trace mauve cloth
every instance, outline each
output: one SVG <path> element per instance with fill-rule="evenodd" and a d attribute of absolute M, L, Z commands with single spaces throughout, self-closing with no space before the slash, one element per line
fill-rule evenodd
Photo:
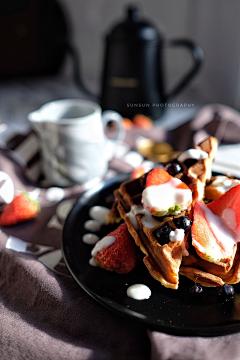
<path fill-rule="evenodd" d="M 56 213 L 57 204 L 49 204 L 44 197 L 46 189 L 41 188 L 39 199 L 43 210 L 35 219 L 23 224 L 1 229 L 0 236 L 0 359 L 61 360 L 70 359 L 83 360 L 88 359 L 105 360 L 133 360 L 137 359 L 168 360 L 240 359 L 240 335 L 238 334 L 208 338 L 199 337 L 173 336 L 150 330 L 138 322 L 133 322 L 128 319 L 120 317 L 99 304 L 88 295 L 69 275 L 66 269 L 59 274 L 47 268 L 37 260 L 37 256 L 6 249 L 5 245 L 8 237 L 13 236 L 29 243 L 53 247 L 58 250 L 61 246 L 61 229 L 46 226 Z M 7 150 L 0 150 L 0 170 L 10 175 L 14 183 L 15 189 L 32 191 L 36 186 L 29 181 L 23 168 L 13 160 Z M 77 199 L 81 194 L 83 189 L 80 185 L 65 189 L 65 199 Z M 143 132 L 139 135 L 149 136 L 153 134 L 163 141 L 163 132 L 159 131 L 158 136 L 155 128 L 151 134 Z M 128 136 L 131 141 L 136 134 L 128 132 Z M 129 167 L 122 165 L 121 171 L 129 171 Z"/>
<path fill-rule="evenodd" d="M 51 246 L 57 249 L 61 248 L 61 230 L 54 228 L 48 228 L 47 224 L 56 211 L 56 205 L 46 206 L 46 201 L 41 197 L 45 190 L 42 189 L 39 200 L 42 206 L 41 212 L 35 219 L 23 224 L 1 229 L 0 234 L 0 324 L 1 331 L 0 340 L 0 359 L 32 359 L 36 360 L 57 359 L 104 359 L 108 360 L 117 359 L 150 359 L 150 345 L 147 331 L 145 327 L 118 316 L 101 306 L 82 290 L 72 278 L 57 274 L 47 268 L 37 260 L 36 256 L 18 252 L 5 248 L 7 237 L 13 236 L 30 243 Z M 19 166 L 6 155 L 4 151 L 0 151 L 0 171 L 6 172 L 11 176 L 16 189 L 32 190 L 33 186 L 29 185 Z M 75 197 L 79 196 L 80 186 L 76 186 L 73 192 Z M 69 188 L 67 198 L 71 197 Z"/>

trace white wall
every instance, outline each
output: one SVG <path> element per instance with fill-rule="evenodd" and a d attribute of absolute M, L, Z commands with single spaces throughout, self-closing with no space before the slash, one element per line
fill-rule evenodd
<path fill-rule="evenodd" d="M 201 76 L 198 80 L 199 91 L 204 92 L 206 96 L 211 101 L 215 101 L 228 104 L 240 109 L 240 80 L 239 76 L 240 62 L 240 1 L 236 0 L 200 0 L 194 2 L 194 7 L 192 13 L 195 20 L 191 27 L 193 37 L 203 46 L 205 53 L 205 65 L 204 70 Z"/>
<path fill-rule="evenodd" d="M 144 17 L 150 20 L 164 34 L 166 39 L 185 37 L 195 40 L 203 47 L 205 54 L 205 63 L 203 68 L 187 89 L 178 98 L 185 101 L 193 101 L 197 103 L 205 103 L 218 102 L 238 108 L 240 107 L 240 77 L 239 73 L 240 57 L 240 1 L 236 0 L 141 0 L 135 3 L 141 6 Z M 105 34 L 111 29 L 114 24 L 124 18 L 124 12 L 126 5 L 133 2 L 122 0 L 60 0 L 66 10 L 71 21 L 73 40 L 81 55 L 82 62 L 81 66 L 83 77 L 89 88 L 94 90 L 99 88 L 103 59 Z M 168 49 L 166 53 L 166 69 L 168 89 L 176 82 L 191 64 L 191 58 L 185 50 Z"/>

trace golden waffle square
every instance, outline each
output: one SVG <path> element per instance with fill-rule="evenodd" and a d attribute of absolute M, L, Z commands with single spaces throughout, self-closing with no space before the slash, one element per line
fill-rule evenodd
<path fill-rule="evenodd" d="M 235 247 L 234 252 L 227 267 L 220 263 L 217 264 L 211 263 L 204 260 L 197 256 L 190 254 L 190 256 L 184 258 L 180 268 L 179 273 L 204 286 L 208 286 L 212 287 L 221 286 L 225 283 L 230 284 L 237 284 L 240 280 L 240 248 L 238 243 Z"/>
<path fill-rule="evenodd" d="M 175 176 L 179 178 L 189 186 L 192 191 L 193 195 L 193 206 L 196 201 L 203 199 L 205 195 L 205 187 L 207 182 L 211 180 L 212 174 L 212 163 L 216 155 L 218 147 L 218 143 L 217 139 L 213 137 L 209 137 L 201 143 L 194 147 L 193 149 L 198 149 L 203 151 L 207 153 L 208 157 L 204 159 L 201 159 L 188 167 L 187 161 L 182 163 L 183 171 L 179 174 Z M 175 158 L 179 158 L 179 154 L 175 157 Z M 174 159 L 172 157 L 171 161 Z M 190 163 L 191 165 L 191 158 Z"/>
<path fill-rule="evenodd" d="M 146 176 L 148 175 L 144 175 L 140 178 L 126 181 L 120 187 L 114 194 L 118 200 L 118 210 L 121 216 L 126 223 L 129 231 L 135 241 L 136 245 L 140 247 L 141 251 L 145 254 L 143 261 L 152 276 L 166 287 L 177 289 L 178 287 L 178 274 L 184 250 L 180 242 L 169 241 L 168 243 L 161 245 L 156 236 L 157 231 L 167 225 L 170 229 L 174 230 L 178 227 L 174 224 L 173 219 L 179 217 L 189 214 L 190 210 L 191 209 L 183 211 L 177 216 L 165 216 L 160 218 L 152 217 L 148 222 L 153 222 L 155 226 L 149 228 L 146 223 L 146 221 L 143 214 L 137 212 L 142 212 L 143 208 L 141 201 L 141 196 L 145 186 Z"/>

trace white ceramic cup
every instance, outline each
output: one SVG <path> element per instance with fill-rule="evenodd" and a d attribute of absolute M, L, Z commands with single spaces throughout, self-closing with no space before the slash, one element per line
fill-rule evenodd
<path fill-rule="evenodd" d="M 56 185 L 67 186 L 74 184 L 74 183 L 83 184 L 100 179 L 106 174 L 108 166 L 108 162 L 113 156 L 117 143 L 124 137 L 124 132 L 121 126 L 122 118 L 120 114 L 114 111 L 109 110 L 102 112 L 101 108 L 97 103 L 87 100 L 64 99 L 51 102 L 44 105 L 38 110 L 30 113 L 28 118 L 39 139 L 42 158 L 43 171 L 47 180 Z M 111 121 L 117 125 L 116 137 L 110 140 L 105 135 L 105 126 Z"/>

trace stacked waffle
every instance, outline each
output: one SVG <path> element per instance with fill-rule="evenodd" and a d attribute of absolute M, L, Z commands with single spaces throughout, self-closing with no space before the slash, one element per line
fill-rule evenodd
<path fill-rule="evenodd" d="M 148 269 L 152 277 L 161 282 L 165 287 L 177 289 L 179 285 L 179 274 L 186 276 L 205 286 L 219 286 L 225 283 L 237 283 L 240 279 L 240 258 L 238 246 L 234 244 L 232 254 L 228 258 L 211 260 L 192 245 L 191 226 L 194 205 L 204 198 L 206 184 L 212 183 L 212 162 L 215 156 L 218 145 L 217 141 L 214 137 L 210 137 L 197 146 L 178 155 L 166 164 L 163 171 L 171 175 L 171 181 L 180 193 L 186 197 L 184 205 L 166 208 L 166 210 L 153 208 L 148 204 L 146 192 L 150 175 L 152 171 L 136 179 L 132 179 L 123 183 L 114 193 L 117 200 L 114 206 L 114 211 L 116 216 L 116 205 L 120 216 L 127 225 L 129 232 L 144 255 L 143 262 Z M 211 200 L 211 192 L 208 199 Z M 191 192 L 191 201 L 189 197 Z M 153 190 L 156 191 L 152 185 Z"/>

